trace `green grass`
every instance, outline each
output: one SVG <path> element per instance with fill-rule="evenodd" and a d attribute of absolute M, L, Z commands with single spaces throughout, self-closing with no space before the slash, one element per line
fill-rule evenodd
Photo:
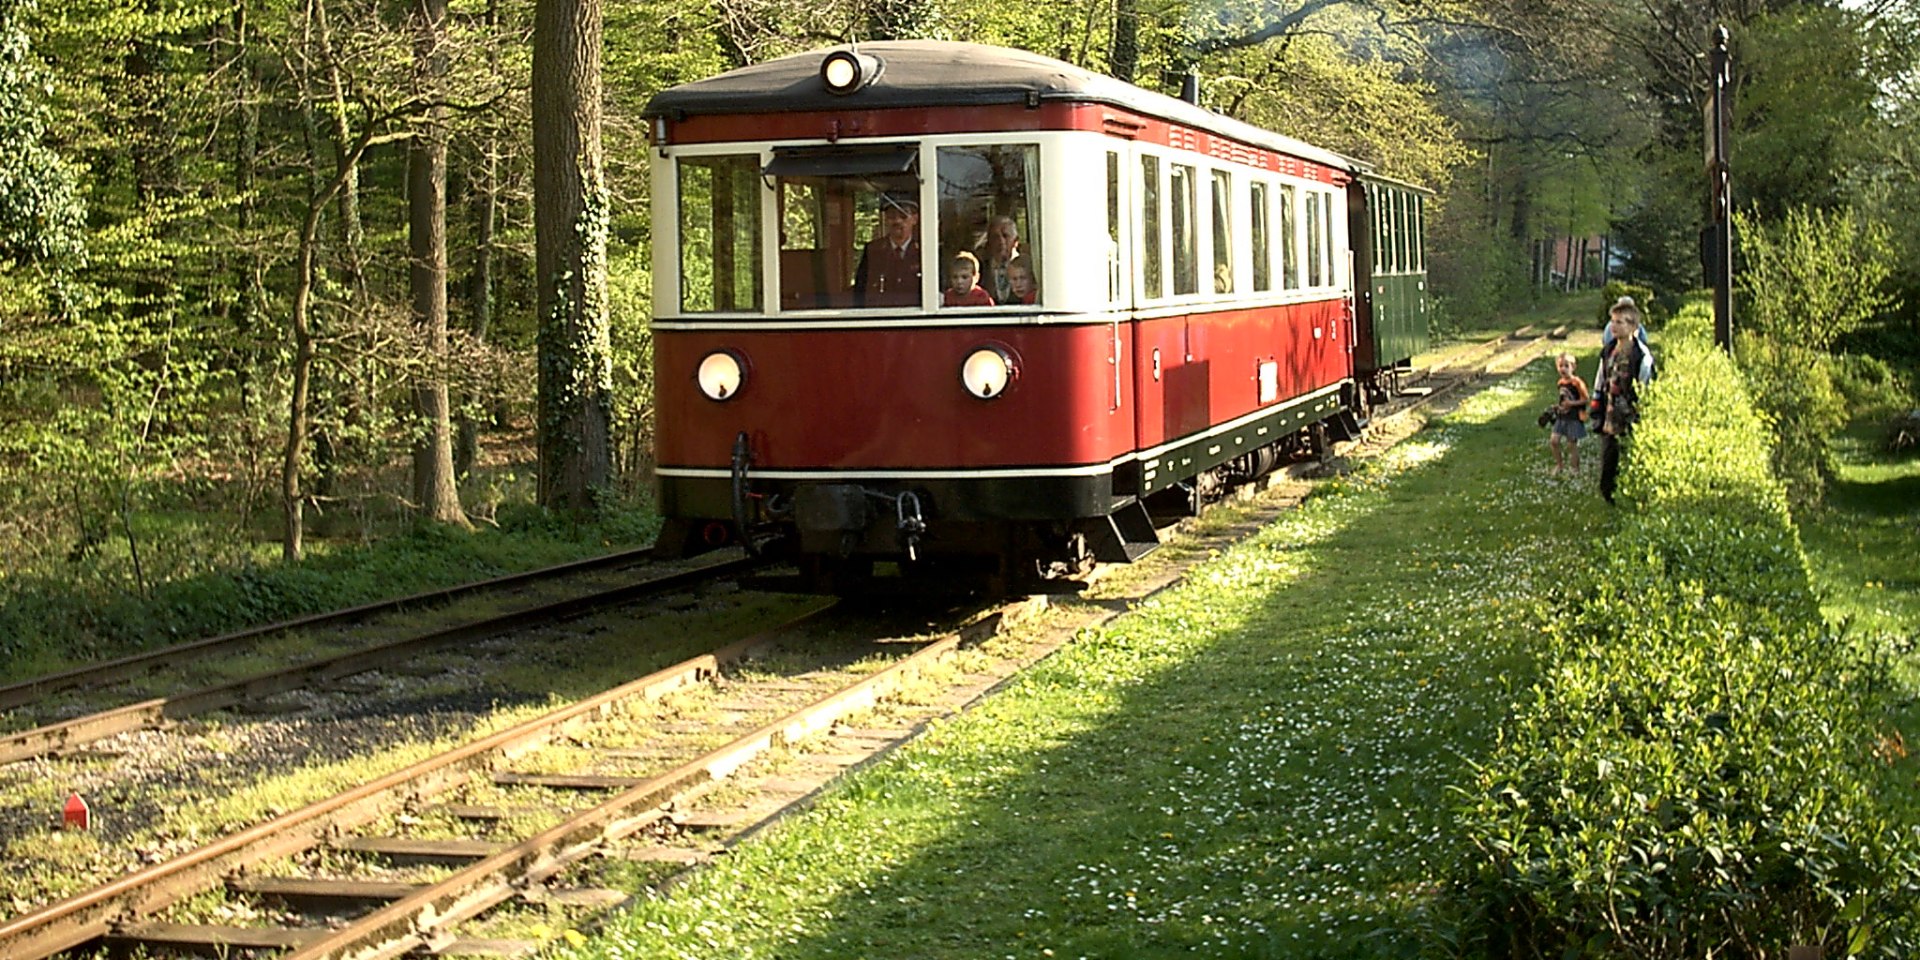
<path fill-rule="evenodd" d="M 1914 643 L 1920 636 L 1920 454 L 1888 455 L 1878 452 L 1863 435 L 1851 435 L 1838 444 L 1839 468 L 1822 508 L 1800 519 L 1801 535 L 1825 614 L 1831 621 L 1846 622 L 1862 634 L 1889 637 L 1904 654 L 1893 666 L 1892 681 L 1902 686 L 1904 707 L 1897 721 L 1909 750 L 1920 752 L 1920 651 Z"/>
<path fill-rule="evenodd" d="M 504 530 L 484 529 L 471 533 L 431 528 L 361 546 L 322 548 L 296 564 L 267 563 L 160 583 L 144 597 L 117 585 L 77 575 L 0 578 L 0 682 L 24 679 L 76 664 L 304 615 L 431 590 L 648 544 L 659 522 L 649 507 L 639 506 L 595 524 L 569 522 L 527 510 L 503 519 Z"/>
<path fill-rule="evenodd" d="M 786 822 L 670 892 L 648 898 L 569 955 L 575 958 L 711 957 L 1386 956 L 1423 946 L 1421 908 L 1456 859 L 1447 824 L 1468 763 L 1489 751 L 1513 690 L 1532 677 L 1531 633 L 1544 578 L 1578 575 L 1584 548 L 1609 520 L 1588 481 L 1547 482 L 1544 437 L 1531 423 L 1553 380 L 1543 361 L 1410 440 L 1379 464 L 1321 487 L 1301 508 L 1200 568 L 1185 584 L 1065 649 L 971 713 L 942 724 L 888 761 L 852 777 L 808 814 Z"/>
<path fill-rule="evenodd" d="M 1460 329 L 1448 329 L 1443 336 L 1436 337 L 1436 343 L 1463 341 L 1482 341 L 1508 334 L 1521 327 L 1531 325 L 1544 332 L 1564 324 L 1575 330 L 1590 328 L 1598 330 L 1600 325 L 1593 319 L 1602 300 L 1599 291 L 1587 290 L 1572 293 L 1545 292 L 1536 301 L 1511 307 L 1487 316 L 1462 319 Z"/>

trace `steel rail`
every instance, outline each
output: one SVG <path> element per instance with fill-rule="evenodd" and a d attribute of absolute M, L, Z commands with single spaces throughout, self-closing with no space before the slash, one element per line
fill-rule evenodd
<path fill-rule="evenodd" d="M 405 656 L 522 627 L 565 619 L 715 578 L 739 574 L 766 564 L 763 560 L 744 556 L 582 597 L 571 598 L 376 645 L 167 697 L 152 699 L 11 734 L 0 735 L 0 765 L 77 748 L 115 734 L 156 727 L 165 722 L 363 672 Z"/>
<path fill-rule="evenodd" d="M 579 560 L 548 567 L 297 618 L 73 668 L 6 685 L 0 685 L 0 710 L 10 709 L 55 692 L 85 686 L 100 685 L 158 667 L 168 660 L 187 653 L 210 654 L 291 630 L 331 626 L 414 607 L 441 604 L 471 594 L 645 561 L 654 556 L 652 546 Z"/>
<path fill-rule="evenodd" d="M 102 938 L 117 925 L 139 920 L 218 883 L 246 866 L 271 858 L 291 855 L 459 785 L 586 722 L 629 701 L 653 699 L 705 680 L 803 622 L 831 608 L 830 604 L 814 609 L 782 625 L 688 660 L 392 773 L 364 785 L 240 831 L 225 838 L 33 912 L 0 923 L 0 960 L 39 960 Z"/>
<path fill-rule="evenodd" d="M 387 960 L 450 938 L 449 928 L 519 894 L 528 883 L 538 882 L 667 816 L 663 805 L 677 795 L 710 782 L 725 779 L 758 756 L 830 728 L 841 717 L 873 705 L 930 666 L 953 656 L 967 639 L 961 631 L 927 645 L 905 659 L 827 697 L 766 724 L 702 756 L 641 783 L 533 837 L 456 872 L 440 882 L 384 906 L 282 956 L 279 960 Z"/>

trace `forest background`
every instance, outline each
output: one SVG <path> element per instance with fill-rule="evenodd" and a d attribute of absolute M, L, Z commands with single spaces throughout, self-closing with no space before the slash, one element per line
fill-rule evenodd
<path fill-rule="evenodd" d="M 1740 229 L 1740 357 L 1780 435 L 1775 457 L 1802 507 L 1816 506 L 1832 461 L 1826 440 L 1853 420 L 1911 408 L 1920 341 L 1920 234 L 1897 228 L 1920 220 L 1920 10 L 1908 2 L 1577 0 L 1207 0 L 718 0 L 0 0 L 0 652 L 25 657 L 149 630 L 153 609 L 114 620 L 115 603 L 175 597 L 164 631 L 190 632 L 354 599 L 336 583 L 266 575 L 400 539 L 436 542 L 479 524 L 523 539 L 645 540 L 651 442 L 646 132 L 637 115 L 652 92 L 744 64 L 852 39 L 941 38 L 1023 47 L 1170 93 L 1195 69 L 1206 107 L 1334 149 L 1437 192 L 1427 237 L 1439 327 L 1467 325 L 1572 281 L 1542 253 L 1547 237 L 1606 237 L 1594 260 L 1659 305 L 1702 283 L 1698 239 L 1707 204 L 1702 123 L 1711 28 L 1731 29 L 1735 92 L 1731 152 Z"/>

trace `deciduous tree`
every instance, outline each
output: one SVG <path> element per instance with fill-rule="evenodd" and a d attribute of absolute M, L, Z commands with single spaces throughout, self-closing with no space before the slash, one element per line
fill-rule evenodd
<path fill-rule="evenodd" d="M 425 356 L 420 370 L 415 373 L 413 393 L 417 423 L 413 455 L 415 496 L 421 516 L 431 522 L 468 526 L 455 483 L 450 403 L 446 374 L 448 361 L 447 167 L 445 80 L 448 70 L 445 42 L 446 0 L 414 0 L 409 13 L 414 33 L 414 95 L 421 105 L 408 150 L 410 281 L 413 316 Z"/>
<path fill-rule="evenodd" d="M 537 0 L 534 33 L 533 85 L 535 160 L 536 254 L 539 330 L 538 437 L 541 503 L 556 510 L 588 512 L 608 482 L 611 378 L 606 262 L 610 206 L 602 159 L 601 0 Z"/>

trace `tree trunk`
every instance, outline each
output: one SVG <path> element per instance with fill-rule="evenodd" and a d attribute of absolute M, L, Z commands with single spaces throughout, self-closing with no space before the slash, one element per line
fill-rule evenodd
<path fill-rule="evenodd" d="M 366 278 L 364 230 L 359 201 L 357 159 L 350 156 L 355 138 L 348 125 L 345 78 L 333 47 L 325 0 L 309 0 L 328 83 L 330 131 L 336 151 L 336 173 L 341 175 L 341 184 L 336 197 L 341 263 L 344 279 L 353 292 L 353 308 L 363 314 L 370 306 L 371 297 Z"/>
<path fill-rule="evenodd" d="M 1138 0 L 1116 0 L 1111 59 L 1111 72 L 1114 77 L 1132 83 L 1137 72 L 1139 59 L 1138 38 Z"/>
<path fill-rule="evenodd" d="M 423 369 L 417 373 L 413 391 L 416 412 L 420 419 L 414 453 L 414 494 L 423 520 L 468 527 L 455 484 L 449 392 L 445 377 L 448 364 L 448 321 L 446 229 L 447 141 L 443 106 L 429 106 L 416 124 L 408 151 L 410 278 L 413 316 L 424 350 Z M 446 57 L 440 47 L 447 8 L 446 0 L 415 0 L 415 89 L 426 100 L 438 99 L 447 69 Z"/>
<path fill-rule="evenodd" d="M 332 202 L 336 205 L 336 250 L 330 260 L 340 279 L 352 293 L 347 306 L 330 308 L 353 318 L 341 328 L 350 330 L 371 313 L 371 293 L 367 279 L 364 229 L 360 212 L 358 156 L 354 132 L 349 128 L 346 83 L 332 40 L 327 0 L 308 0 L 307 10 L 311 40 L 318 45 L 320 63 L 326 74 L 325 111 L 328 120 L 326 133 L 334 152 L 333 178 L 339 185 Z M 334 434 L 323 430 L 314 437 L 314 491 L 321 497 L 333 496 L 343 454 L 351 455 L 350 443 L 336 445 Z M 336 379 L 334 391 L 325 391 L 314 401 L 319 419 L 341 419 L 356 425 L 363 417 L 364 402 L 356 398 L 350 385 L 343 389 Z M 320 177 L 320 165 L 316 162 L 311 166 L 312 176 Z M 308 96 L 308 103 L 320 101 L 319 96 Z M 320 137 L 316 126 L 313 137 Z"/>
<path fill-rule="evenodd" d="M 299 237 L 290 327 L 295 350 L 292 372 L 287 436 L 283 453 L 281 485 L 285 525 L 282 556 L 289 562 L 300 559 L 303 552 L 303 514 L 305 497 L 300 478 L 310 424 L 309 399 L 316 348 L 311 322 L 311 307 L 322 213 L 343 187 L 350 174 L 373 141 L 375 127 L 369 126 L 345 152 L 348 162 L 340 165 L 332 179 L 310 196 Z M 311 167 L 318 169 L 317 149 L 309 154 Z"/>
<path fill-rule="evenodd" d="M 309 399 L 313 366 L 316 353 L 310 318 L 318 230 L 327 195 L 324 191 L 311 198 L 300 236 L 290 325 L 295 351 L 293 360 L 287 435 L 283 454 L 281 488 L 284 514 L 283 557 L 288 562 L 298 561 L 303 553 L 305 495 L 301 487 L 301 474 L 310 422 Z"/>
<path fill-rule="evenodd" d="M 476 236 L 472 269 L 468 282 L 468 330 L 477 344 L 485 344 L 493 313 L 493 248 L 498 219 L 498 163 L 499 141 L 498 128 L 489 122 L 480 138 L 481 154 L 476 185 L 472 189 L 472 205 Z M 456 418 L 457 432 L 455 454 L 456 469 L 461 476 L 470 473 L 478 454 L 479 423 L 472 412 L 478 399 L 474 393 L 489 394 L 497 392 L 497 387 L 481 391 L 469 390 L 462 411 Z M 500 69 L 497 49 L 498 0 L 489 0 L 484 20 L 488 33 L 488 61 L 492 72 L 497 75 Z"/>
<path fill-rule="evenodd" d="M 534 33 L 532 103 L 533 107 L 539 336 L 538 430 L 540 503 L 551 508 L 578 513 L 593 510 L 595 493 L 606 486 L 609 476 L 611 367 L 606 268 L 609 204 L 602 163 L 601 0 L 537 0 Z"/>

